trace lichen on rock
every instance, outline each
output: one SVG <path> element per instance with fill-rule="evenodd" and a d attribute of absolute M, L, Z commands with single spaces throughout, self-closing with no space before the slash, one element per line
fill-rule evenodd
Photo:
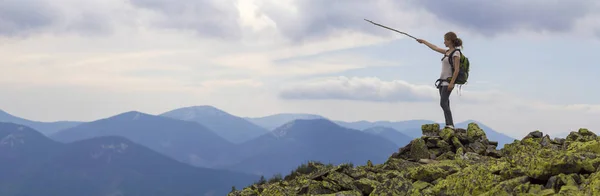
<path fill-rule="evenodd" d="M 584 128 L 572 132 L 565 138 L 552 138 L 537 129 L 521 139 L 505 145 L 502 149 L 497 149 L 498 142 L 489 141 L 485 132 L 475 123 L 470 123 L 466 129 L 440 129 L 439 124 L 426 124 L 422 126 L 423 136 L 415 139 L 391 155 L 385 163 L 377 164 L 367 161 L 366 165 L 356 166 L 345 164 L 336 166 L 312 162 L 302 166 L 285 177 L 283 181 L 248 186 L 241 190 L 233 191 L 228 196 L 271 195 L 327 195 L 331 196 L 346 195 L 486 195 L 600 195 L 600 140 L 596 134 Z"/>

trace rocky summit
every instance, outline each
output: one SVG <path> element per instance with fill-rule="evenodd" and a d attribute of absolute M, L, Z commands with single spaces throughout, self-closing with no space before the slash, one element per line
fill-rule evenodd
<path fill-rule="evenodd" d="M 498 150 L 496 142 L 488 140 L 484 131 L 475 123 L 470 123 L 466 129 L 440 129 L 439 124 L 426 124 L 422 126 L 423 136 L 413 140 L 394 154 L 383 164 L 372 164 L 370 160 L 364 165 L 354 167 L 352 164 L 328 165 L 317 162 L 310 162 L 301 165 L 284 178 L 276 177 L 267 180 L 262 178 L 254 184 L 237 191 L 234 186 L 228 196 L 279 195 L 328 195 L 332 196 L 353 195 L 359 196 L 366 195 L 462 195 L 600 195 L 600 140 L 596 134 L 584 128 L 572 132 L 565 138 L 551 138 L 539 131 L 532 132 L 522 139 L 508 144 Z"/>

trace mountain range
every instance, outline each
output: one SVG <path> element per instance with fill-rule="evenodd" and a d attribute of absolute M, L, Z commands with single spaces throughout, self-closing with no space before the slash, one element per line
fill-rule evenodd
<path fill-rule="evenodd" d="M 250 122 L 265 128 L 268 130 L 273 130 L 285 124 L 294 120 L 301 119 L 309 120 L 314 119 L 328 119 L 320 115 L 311 114 L 295 113 L 279 113 L 281 114 L 277 114 L 261 117 L 253 117 L 255 118 L 247 117 L 243 118 Z"/>
<path fill-rule="evenodd" d="M 49 161 L 60 162 L 52 152 L 56 152 L 68 160 L 71 155 L 64 155 L 69 151 L 52 149 L 78 148 L 85 149 L 85 144 L 101 141 L 120 141 L 128 145 L 134 145 L 161 156 L 179 166 L 184 165 L 188 168 L 210 169 L 235 175 L 249 174 L 238 183 L 253 183 L 260 175 L 269 176 L 277 174 L 285 175 L 299 165 L 311 161 L 317 161 L 335 164 L 346 163 L 363 164 L 369 161 L 373 163 L 382 163 L 394 152 L 408 144 L 412 139 L 421 137 L 421 125 L 436 122 L 424 120 L 396 121 L 380 121 L 372 122 L 366 121 L 348 122 L 333 120 L 319 115 L 286 113 L 256 118 L 238 117 L 211 106 L 192 106 L 169 111 L 156 115 L 148 114 L 137 111 L 131 111 L 88 122 L 61 121 L 63 128 L 46 129 L 43 136 L 45 142 L 59 147 L 47 147 L 49 155 L 41 156 L 45 163 Z M 31 121 L 16 117 L 6 113 L 0 121 L 6 121 L 27 127 L 27 123 L 42 127 L 52 127 L 53 123 Z M 478 123 L 487 133 L 490 140 L 498 141 L 500 147 L 506 143 L 511 143 L 513 139 L 482 124 Z M 127 176 L 107 177 L 100 173 L 85 173 L 91 178 L 105 179 L 104 183 L 119 179 L 123 179 Z M 55 167 L 56 172 L 66 172 L 65 177 L 81 180 L 79 176 L 69 172 L 82 173 L 85 169 L 73 171 Z M 1 187 L 0 191 L 21 190 L 12 183 L 7 187 Z M 74 162 L 73 168 L 86 167 L 91 162 Z M 154 160 L 139 157 L 128 161 L 133 162 L 138 159 L 150 165 Z M 95 193 L 111 188 L 103 187 L 87 190 Z M 35 166 L 36 171 L 42 171 L 51 166 Z M 29 181 L 18 178 L 17 186 Z M 42 182 L 43 175 L 64 175 L 62 174 L 42 174 L 39 180 L 34 182 Z M 467 122 L 458 123 L 457 127 L 466 126 Z M 29 166 L 22 171 L 30 171 Z M 45 148 L 38 148 L 41 153 Z M 6 138 L 0 137 L 4 143 Z M 208 180 L 206 178 L 195 181 Z M 34 163 L 41 161 L 28 161 Z"/>
<path fill-rule="evenodd" d="M 56 141 L 68 143 L 100 137 L 117 136 L 125 138 L 181 162 L 200 167 L 225 169 L 261 175 L 271 175 L 288 171 L 300 163 L 311 160 L 329 161 L 334 163 L 343 162 L 363 162 L 369 160 L 376 162 L 382 162 L 391 153 L 397 150 L 400 146 L 388 139 L 380 136 L 376 133 L 371 133 L 342 127 L 326 119 L 302 120 L 294 120 L 260 136 L 239 144 L 235 144 L 226 140 L 218 135 L 212 130 L 195 121 L 180 120 L 160 115 L 154 115 L 131 111 L 110 117 L 81 124 L 49 136 Z"/>
<path fill-rule="evenodd" d="M 363 130 L 363 132 L 372 134 L 380 136 L 389 140 L 396 144 L 397 146 L 401 147 L 405 146 L 410 143 L 410 142 L 413 138 L 402 133 L 392 128 L 380 126 L 376 126 Z"/>
<path fill-rule="evenodd" d="M 421 126 L 427 124 L 438 123 L 430 120 L 417 120 L 395 121 L 362 121 L 348 122 L 336 120 L 330 120 L 337 124 L 344 127 L 360 130 L 369 130 L 373 128 L 386 128 L 391 130 L 395 130 L 409 137 L 408 140 L 397 138 L 401 135 L 395 136 L 388 135 L 392 132 L 384 132 L 387 136 L 381 135 L 399 144 L 397 140 L 409 141 L 422 136 Z M 247 118 L 246 119 L 254 123 L 270 130 L 274 127 L 280 126 L 295 119 L 327 119 L 327 118 L 319 115 L 311 114 L 302 114 L 286 113 L 284 114 L 277 114 L 263 117 Z M 491 128 L 476 120 L 467 120 L 467 121 L 456 123 L 456 128 L 466 128 L 470 122 L 474 122 L 480 125 L 487 132 L 490 139 L 498 142 L 498 146 L 501 147 L 505 144 L 513 142 L 515 139 Z"/>
<path fill-rule="evenodd" d="M 3 164 L 0 168 L 0 195 L 59 195 L 63 196 L 88 195 L 92 196 L 109 195 L 225 195 L 231 190 L 232 186 L 242 187 L 258 179 L 258 176 L 222 170 L 194 167 L 174 160 L 141 145 L 119 136 L 103 136 L 66 143 L 53 141 L 32 128 L 12 123 L 0 123 L 0 160 Z"/>
<path fill-rule="evenodd" d="M 270 132 L 267 129 L 250 122 L 240 117 L 235 116 L 211 106 L 193 106 L 172 110 L 159 115 L 161 116 L 168 117 L 175 119 L 196 122 L 205 126 L 221 137 L 233 143 L 241 143 L 255 138 L 268 132 Z"/>
<path fill-rule="evenodd" d="M 326 119 L 303 120 L 294 120 L 277 128 L 270 133 L 240 145 L 238 155 L 243 159 L 236 164 L 222 167 L 236 171 L 248 172 L 260 175 L 270 176 L 280 173 L 291 171 L 301 163 L 313 160 L 318 160 L 323 162 L 335 164 L 348 163 L 365 163 L 369 160 L 375 163 L 383 163 L 389 156 L 389 154 L 398 150 L 399 146 L 388 140 L 382 137 L 357 130 L 342 127 Z"/>
<path fill-rule="evenodd" d="M 12 115 L 8 113 L 3 110 L 0 110 L 0 122 L 9 122 L 27 126 L 35 129 L 45 135 L 50 135 L 67 128 L 73 127 L 82 123 L 83 122 L 71 121 L 63 121 L 49 122 L 45 122 L 35 121 L 29 120 Z"/>
<path fill-rule="evenodd" d="M 54 140 L 62 142 L 71 142 L 103 136 L 120 136 L 128 139 L 182 162 L 188 163 L 196 166 L 207 167 L 213 167 L 214 165 L 230 162 L 222 156 L 234 149 L 234 144 L 217 135 L 216 133 L 204 126 L 198 123 L 147 114 L 135 111 L 131 111 L 107 118 L 81 124 L 71 128 L 66 129 L 50 136 Z"/>
<path fill-rule="evenodd" d="M 212 106 L 206 105 L 195 106 L 185 107 L 168 111 L 158 115 L 180 120 L 196 122 L 208 128 L 219 136 L 235 144 L 239 144 L 254 139 L 287 123 L 297 119 L 328 119 L 343 127 L 361 130 L 365 130 L 375 127 L 382 127 L 391 128 L 400 132 L 412 138 L 421 137 L 421 125 L 437 122 L 429 120 L 384 121 L 361 121 L 349 122 L 329 119 L 323 116 L 315 114 L 297 113 L 285 113 L 277 114 L 261 117 L 239 117 L 228 113 Z M 42 122 L 28 120 L 11 115 L 4 111 L 0 110 L 0 122 L 10 122 L 30 126 L 39 130 L 46 135 L 52 135 L 57 132 L 85 123 L 86 122 L 72 121 Z M 475 122 L 486 128 L 489 132 L 490 138 L 498 141 L 500 147 L 507 143 L 511 142 L 515 139 L 491 128 L 476 120 L 468 120 L 466 121 L 457 123 L 455 127 L 466 128 L 467 124 L 471 122 Z"/>

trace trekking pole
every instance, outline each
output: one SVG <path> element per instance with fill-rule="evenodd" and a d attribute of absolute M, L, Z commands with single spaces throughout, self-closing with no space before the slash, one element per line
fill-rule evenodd
<path fill-rule="evenodd" d="M 395 29 L 388 27 L 385 26 L 374 22 L 366 19 L 363 19 L 373 24 L 387 29 L 403 34 L 408 36 L 416 40 L 417 38 L 414 37 L 404 32 L 399 31 Z"/>

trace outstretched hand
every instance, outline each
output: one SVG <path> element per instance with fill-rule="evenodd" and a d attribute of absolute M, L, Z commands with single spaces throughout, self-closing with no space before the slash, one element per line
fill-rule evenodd
<path fill-rule="evenodd" d="M 416 41 L 420 43 L 424 43 L 426 41 L 422 39 L 416 39 Z"/>

